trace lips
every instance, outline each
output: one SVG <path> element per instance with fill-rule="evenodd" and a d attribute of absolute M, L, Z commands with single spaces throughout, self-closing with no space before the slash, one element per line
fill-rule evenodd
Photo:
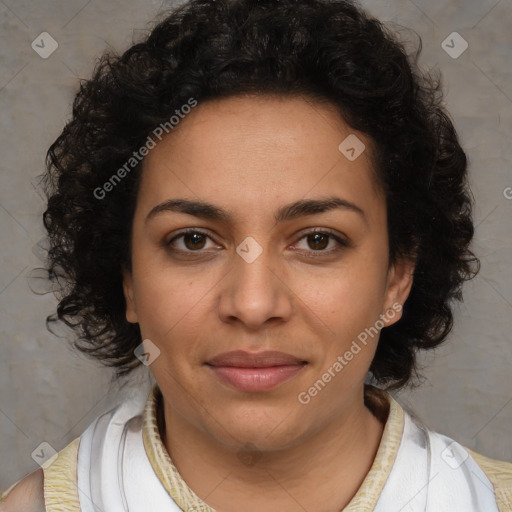
<path fill-rule="evenodd" d="M 241 351 L 232 351 L 217 355 L 206 363 L 212 366 L 226 366 L 244 368 L 265 368 L 277 366 L 300 365 L 308 362 L 288 354 L 276 351 L 268 351 L 256 353 L 252 353 Z"/>
<path fill-rule="evenodd" d="M 206 364 L 220 381 L 239 390 L 249 392 L 260 392 L 272 389 L 295 376 L 309 363 L 287 353 L 271 351 L 256 353 L 250 353 L 242 351 L 233 351 L 218 355 L 211 359 Z"/>

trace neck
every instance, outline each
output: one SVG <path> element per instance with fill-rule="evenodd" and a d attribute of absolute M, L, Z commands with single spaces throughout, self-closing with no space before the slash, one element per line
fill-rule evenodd
<path fill-rule="evenodd" d="M 180 474 L 190 488 L 202 499 L 218 512 L 229 512 L 240 509 L 238 504 L 244 503 L 244 510 L 250 512 L 264 510 L 270 512 L 284 512 L 300 510 L 315 510 L 319 512 L 338 512 L 346 506 L 357 492 L 372 465 L 379 446 L 388 412 L 387 401 L 377 394 L 364 396 L 362 390 L 356 401 L 325 428 L 289 449 L 262 453 L 249 450 L 235 452 L 215 442 L 203 432 L 193 427 L 176 411 L 170 408 L 167 402 L 160 401 L 158 413 L 160 430 L 164 444 Z"/>

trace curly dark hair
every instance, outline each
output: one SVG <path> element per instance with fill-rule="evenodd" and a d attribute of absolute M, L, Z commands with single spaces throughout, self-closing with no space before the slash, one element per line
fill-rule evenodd
<path fill-rule="evenodd" d="M 98 191 L 128 161 L 156 127 L 165 122 L 191 98 L 201 101 L 246 94 L 294 96 L 330 103 L 351 127 L 370 136 L 375 148 L 372 156 L 378 185 L 385 194 L 387 204 L 390 266 L 402 256 L 416 262 L 412 288 L 399 322 L 383 329 L 370 370 L 377 382 L 387 389 L 399 389 L 418 376 L 417 350 L 434 348 L 443 342 L 453 327 L 452 301 L 462 299 L 462 282 L 473 278 L 480 271 L 480 261 L 468 248 L 474 233 L 471 192 L 467 183 L 467 160 L 452 123 L 444 107 L 439 75 L 421 72 L 417 64 L 422 42 L 410 53 L 394 33 L 350 0 L 191 0 L 166 14 L 143 40 L 120 55 L 108 52 L 99 59 L 91 79 L 82 81 L 73 105 L 73 116 L 48 151 L 45 183 L 48 205 L 43 217 L 50 241 L 47 270 L 51 279 L 61 283 L 57 313 L 48 317 L 46 322 L 63 321 L 77 333 L 74 346 L 124 375 L 141 364 L 133 351 L 142 342 L 139 325 L 126 322 L 121 269 L 130 270 L 130 236 L 142 164 L 138 163 L 116 186 L 110 187 L 107 200 L 98 196 Z"/>

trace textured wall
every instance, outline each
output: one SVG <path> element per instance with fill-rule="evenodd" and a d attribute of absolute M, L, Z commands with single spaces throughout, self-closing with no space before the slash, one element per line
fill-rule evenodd
<path fill-rule="evenodd" d="M 48 287 L 32 272 L 40 264 L 41 250 L 37 245 L 44 235 L 40 218 L 45 205 L 37 190 L 36 176 L 43 171 L 45 152 L 70 116 L 70 105 L 80 77 L 88 77 L 98 55 L 109 46 L 121 51 L 139 37 L 163 6 L 155 0 L 112 0 L 108 2 L 80 0 L 57 1 L 1 0 L 0 5 L 0 121 L 1 125 L 0 196 L 0 351 L 0 490 L 38 467 L 30 455 L 43 441 L 59 450 L 79 435 L 96 416 L 122 398 L 129 388 L 119 391 L 119 385 L 111 382 L 111 373 L 70 350 L 64 340 L 47 333 L 43 319 L 56 308 L 52 294 L 34 294 L 30 288 L 44 293 Z M 486 455 L 512 461 L 512 341 L 510 333 L 512 326 L 512 187 L 512 81 L 510 59 L 512 52 L 512 0 L 475 0 L 436 2 L 425 0 L 365 0 L 362 5 L 406 35 L 409 26 L 423 38 L 422 66 L 438 66 L 445 80 L 446 100 L 471 161 L 471 181 L 476 203 L 475 217 L 477 226 L 474 250 L 483 262 L 480 275 L 465 287 L 465 302 L 457 307 L 455 327 L 447 344 L 423 360 L 427 367 L 422 388 L 398 394 L 401 402 L 409 405 L 433 428 Z M 47 59 L 41 58 L 56 44 L 47 36 L 37 37 L 47 31 L 59 46 Z M 139 372 L 136 383 L 150 384 L 146 373 Z"/>

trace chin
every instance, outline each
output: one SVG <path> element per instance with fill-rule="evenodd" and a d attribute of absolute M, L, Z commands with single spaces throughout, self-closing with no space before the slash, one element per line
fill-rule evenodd
<path fill-rule="evenodd" d="M 280 407 L 277 412 L 271 408 L 260 405 L 245 405 L 229 412 L 223 409 L 221 428 L 217 422 L 211 425 L 215 430 L 214 435 L 220 443 L 235 451 L 239 450 L 247 444 L 253 445 L 262 451 L 274 451 L 291 447 L 296 444 L 300 444 L 305 434 L 305 423 L 304 418 L 299 418 L 295 410 Z"/>

